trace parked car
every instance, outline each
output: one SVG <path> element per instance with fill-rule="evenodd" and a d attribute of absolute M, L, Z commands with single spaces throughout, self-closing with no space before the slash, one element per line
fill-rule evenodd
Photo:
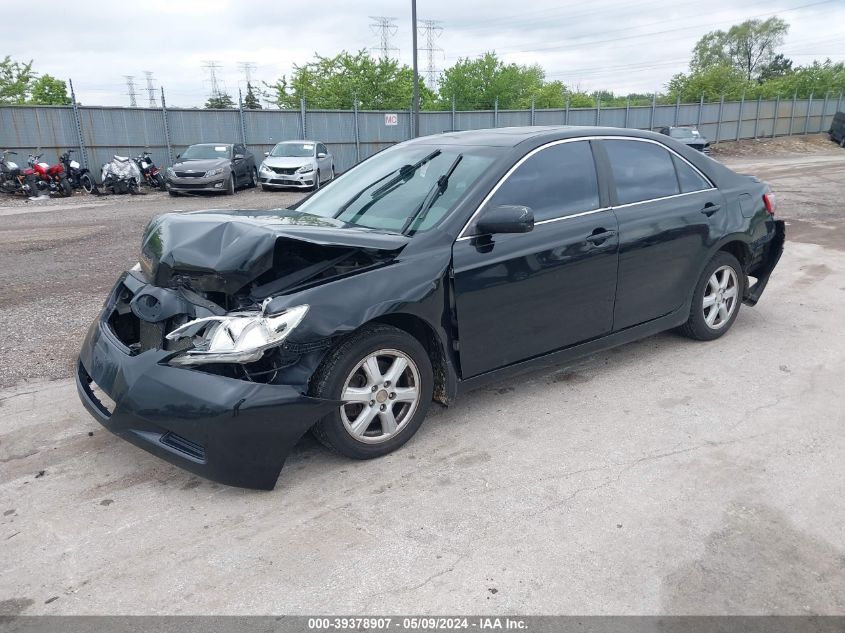
<path fill-rule="evenodd" d="M 257 183 L 257 173 L 254 157 L 243 144 L 211 143 L 193 144 L 176 157 L 177 162 L 166 170 L 166 186 L 169 193 L 174 196 L 184 193 L 215 192 L 233 195 L 237 189 L 244 187 L 255 187 Z"/>
<path fill-rule="evenodd" d="M 143 235 L 139 265 L 121 276 L 84 340 L 77 368 L 77 385 L 83 404 L 105 427 L 129 441 L 191 471 L 226 484 L 272 489 L 288 453 L 307 429 L 338 453 L 360 460 L 384 455 L 400 447 L 418 431 L 433 400 L 449 404 L 459 393 L 512 376 L 537 363 L 560 363 L 673 328 L 699 341 L 720 338 L 732 327 L 742 304 L 757 303 L 784 248 L 784 223 L 775 218 L 775 199 L 767 184 L 735 172 L 669 137 L 625 128 L 528 127 L 470 131 L 423 137 L 385 149 L 289 209 L 167 213 L 151 221 Z"/>
<path fill-rule="evenodd" d="M 834 115 L 829 132 L 831 140 L 838 143 L 841 147 L 845 148 L 845 112 L 838 112 Z"/>
<path fill-rule="evenodd" d="M 683 143 L 696 150 L 706 154 L 710 154 L 710 142 L 704 137 L 700 133 L 695 127 L 676 126 L 658 128 L 657 132 L 671 137 L 682 143 Z"/>
<path fill-rule="evenodd" d="M 286 187 L 319 189 L 320 185 L 335 178 L 334 158 L 323 143 L 305 140 L 303 141 L 286 141 L 277 143 L 271 151 L 266 153 L 259 171 L 259 180 L 263 190 Z"/>

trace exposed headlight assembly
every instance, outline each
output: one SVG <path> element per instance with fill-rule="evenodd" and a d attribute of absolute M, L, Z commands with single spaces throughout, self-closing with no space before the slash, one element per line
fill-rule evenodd
<path fill-rule="evenodd" d="M 264 163 L 262 163 L 260 167 L 260 171 L 265 172 L 272 172 L 272 170 Z"/>
<path fill-rule="evenodd" d="M 177 328 L 167 335 L 167 339 L 173 341 L 185 338 L 192 338 L 194 346 L 183 354 L 174 357 L 169 361 L 171 365 L 184 366 L 213 363 L 250 363 L 260 359 L 265 350 L 281 344 L 303 319 L 309 309 L 309 305 L 300 305 L 289 309 L 278 315 L 266 315 L 263 311 L 259 313 L 231 313 L 226 315 L 207 317 L 193 320 Z"/>
<path fill-rule="evenodd" d="M 297 171 L 297 173 L 308 173 L 312 172 L 316 169 L 315 168 L 313 164 L 308 164 L 301 166 Z"/>
<path fill-rule="evenodd" d="M 210 170 L 205 173 L 205 177 L 210 177 L 218 175 L 223 173 L 224 169 L 221 167 L 219 167 L 214 169 Z"/>

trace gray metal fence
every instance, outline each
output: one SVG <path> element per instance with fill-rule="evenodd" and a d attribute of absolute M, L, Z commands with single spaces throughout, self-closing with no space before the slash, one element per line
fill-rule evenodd
<path fill-rule="evenodd" d="M 54 162 L 62 151 L 73 148 L 90 168 L 98 168 L 115 154 L 136 155 L 147 148 L 158 165 L 168 165 L 188 145 L 201 142 L 245 142 L 258 159 L 280 140 L 307 138 L 323 141 L 334 155 L 337 172 L 346 170 L 361 160 L 412 135 L 411 111 L 396 112 L 345 110 L 295 110 L 213 110 L 165 108 L 163 99 L 161 108 L 143 108 L 72 106 L 0 106 L 0 147 L 25 155 L 40 148 L 47 162 Z M 842 93 L 821 98 L 761 100 L 750 101 L 620 107 L 572 108 L 545 110 L 436 111 L 420 113 L 420 136 L 448 131 L 526 125 L 594 125 L 648 129 L 670 125 L 694 125 L 712 142 L 822 132 L 829 128 L 833 115 L 845 107 Z"/>

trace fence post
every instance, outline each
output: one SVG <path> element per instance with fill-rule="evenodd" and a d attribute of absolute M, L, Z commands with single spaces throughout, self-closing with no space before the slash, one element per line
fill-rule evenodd
<path fill-rule="evenodd" d="M 654 126 L 654 122 L 656 106 L 656 93 L 653 93 L 651 112 L 649 130 L 653 130 Z"/>
<path fill-rule="evenodd" d="M 722 120 L 723 113 L 724 99 L 724 94 L 720 98 L 720 102 L 718 115 L 716 137 L 716 143 L 720 142 L 720 136 Z"/>
<path fill-rule="evenodd" d="M 596 111 L 595 124 L 597 127 L 600 125 L 601 103 L 600 97 L 597 97 L 596 106 Z"/>
<path fill-rule="evenodd" d="M 246 137 L 246 133 L 244 115 L 243 103 L 242 96 L 242 92 L 239 87 L 239 98 L 238 107 L 240 127 L 242 142 L 245 146 L 247 144 Z"/>
<path fill-rule="evenodd" d="M 818 132 L 821 133 L 824 127 L 824 122 L 827 114 L 828 96 L 829 91 L 826 91 L 825 94 L 821 118 Z"/>
<path fill-rule="evenodd" d="M 495 99 L 494 104 L 493 123 L 493 127 L 496 128 L 498 127 L 498 112 L 499 102 L 498 95 Z"/>
<path fill-rule="evenodd" d="M 774 120 L 772 134 L 772 138 L 776 137 L 777 128 L 779 121 L 779 110 L 780 96 L 779 92 L 776 96 L 775 112 L 774 116 Z"/>
<path fill-rule="evenodd" d="M 80 151 L 80 158 L 83 167 L 88 168 L 88 163 L 87 150 L 84 143 L 81 121 L 72 81 L 73 80 L 68 79 L 71 92 L 72 108 L 78 144 Z"/>
<path fill-rule="evenodd" d="M 788 135 L 792 135 L 793 131 L 794 119 L 795 110 L 797 98 L 797 92 L 795 92 L 793 98 L 790 116 L 790 121 Z"/>
<path fill-rule="evenodd" d="M 624 127 L 627 128 L 629 127 L 630 102 L 630 97 L 626 98 L 626 103 L 625 118 Z"/>
<path fill-rule="evenodd" d="M 810 118 L 813 99 L 813 92 L 811 91 L 808 102 L 805 119 L 805 123 L 803 133 L 805 136 L 808 132 Z"/>
<path fill-rule="evenodd" d="M 533 126 L 535 125 L 535 97 L 533 96 L 532 95 L 531 106 L 530 125 Z"/>
<path fill-rule="evenodd" d="M 452 122 L 451 127 L 452 131 L 456 131 L 456 99 L 454 95 L 452 95 L 451 102 L 451 120 Z"/>
<path fill-rule="evenodd" d="M 569 125 L 569 117 L 570 103 L 570 99 L 568 96 L 566 100 L 565 110 L 565 114 L 564 125 Z"/>
<path fill-rule="evenodd" d="M 741 97 L 740 105 L 739 110 L 736 135 L 734 140 L 740 140 L 742 123 L 743 121 L 743 114 L 745 99 L 745 93 L 743 93 Z"/>
<path fill-rule="evenodd" d="M 697 116 L 697 128 L 701 128 L 702 119 L 702 115 L 704 103 L 704 95 L 702 94 L 700 98 Z"/>
<path fill-rule="evenodd" d="M 361 161 L 360 144 L 359 120 L 358 111 L 358 101 L 356 96 L 353 100 L 354 122 L 354 129 L 356 152 L 356 163 Z"/>
<path fill-rule="evenodd" d="M 681 101 L 681 97 L 680 93 L 679 93 L 676 100 L 676 105 L 674 115 L 674 126 L 678 126 L 679 122 L 679 113 Z"/>
<path fill-rule="evenodd" d="M 165 142 L 167 147 L 168 161 L 169 166 L 173 164 L 173 157 L 170 134 L 166 104 L 163 86 L 160 90 L 161 94 L 161 104 L 164 127 Z"/>
<path fill-rule="evenodd" d="M 304 141 L 307 137 L 306 116 L 306 103 L 305 98 L 300 98 L 300 107 L 301 137 Z"/>
<path fill-rule="evenodd" d="M 757 107 L 755 117 L 754 134 L 753 136 L 756 140 L 758 137 L 758 132 L 759 122 L 760 110 L 762 99 L 762 94 L 758 98 Z"/>

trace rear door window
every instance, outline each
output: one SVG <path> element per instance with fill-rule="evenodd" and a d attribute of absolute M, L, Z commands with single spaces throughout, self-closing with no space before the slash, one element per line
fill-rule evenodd
<path fill-rule="evenodd" d="M 713 188 L 711 184 L 686 162 L 676 156 L 672 156 L 677 172 L 679 182 L 682 193 L 689 193 Z"/>
<path fill-rule="evenodd" d="M 603 142 L 608 155 L 616 187 L 618 204 L 629 204 L 679 194 L 680 190 L 672 157 L 668 150 L 655 143 L 630 140 L 607 140 Z"/>

